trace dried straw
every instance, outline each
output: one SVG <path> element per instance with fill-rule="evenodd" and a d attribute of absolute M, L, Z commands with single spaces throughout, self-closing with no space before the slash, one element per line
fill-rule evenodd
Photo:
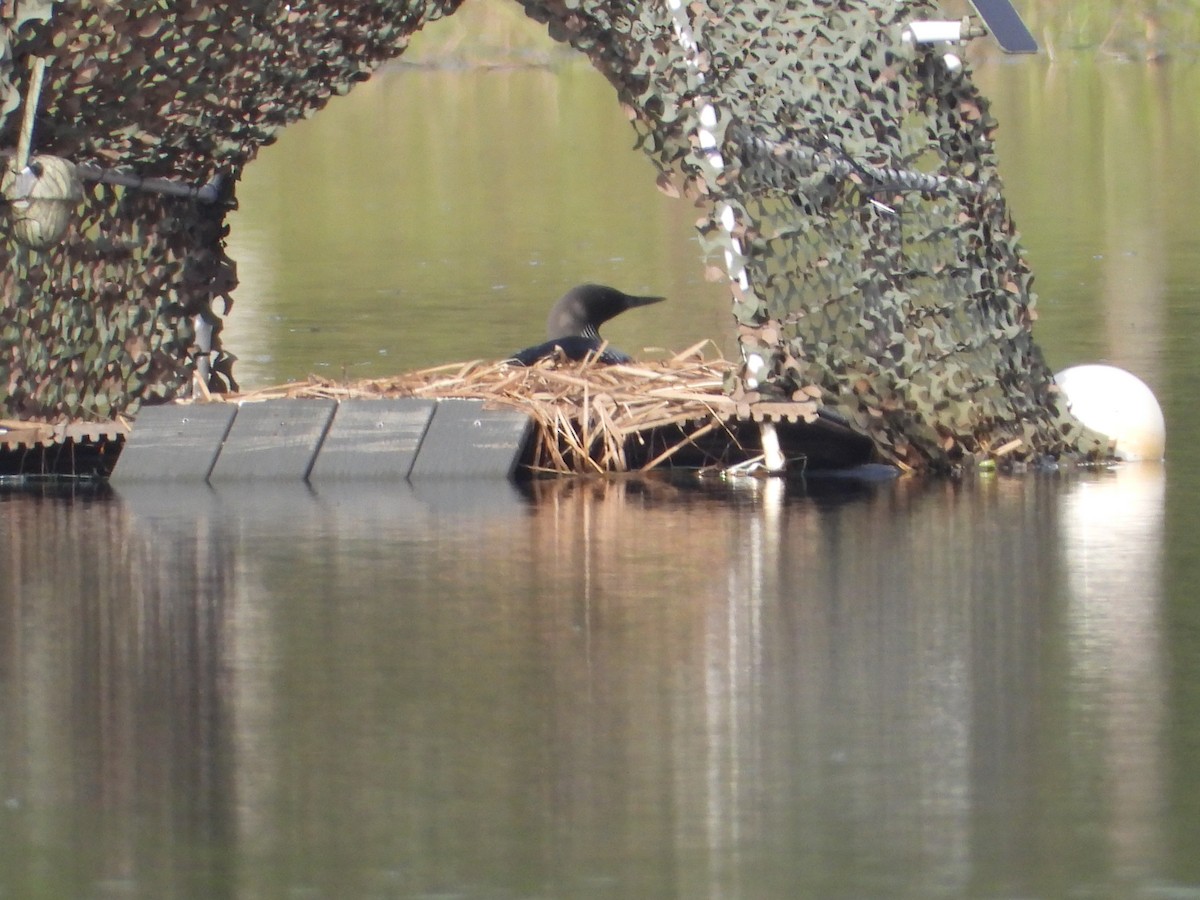
<path fill-rule="evenodd" d="M 444 365 L 398 376 L 344 384 L 311 376 L 307 381 L 273 386 L 220 399 L 237 402 L 296 397 L 346 399 L 412 397 L 437 399 L 462 398 L 483 400 L 491 407 L 510 407 L 528 414 L 535 423 L 534 448 L 528 465 L 535 471 L 578 474 L 628 471 L 631 447 L 660 449 L 647 440 L 669 436 L 670 443 L 639 466 L 644 470 L 663 465 L 696 440 L 725 426 L 746 408 L 727 395 L 724 388 L 735 366 L 723 358 L 704 360 L 705 341 L 663 361 L 610 365 L 598 364 L 594 355 L 579 363 L 549 358 L 529 367 L 480 360 Z M 774 404 L 771 417 L 812 418 L 816 407 L 812 402 Z"/>

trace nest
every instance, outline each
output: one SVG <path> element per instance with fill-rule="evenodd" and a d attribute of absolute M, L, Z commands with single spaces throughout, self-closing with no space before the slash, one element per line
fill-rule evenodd
<path fill-rule="evenodd" d="M 758 450 L 743 439 L 744 423 L 769 419 L 811 422 L 817 415 L 816 392 L 801 392 L 791 403 L 762 403 L 748 395 L 730 395 L 727 385 L 734 383 L 735 364 L 721 358 L 705 360 L 702 350 L 712 342 L 705 341 L 666 360 L 612 365 L 597 363 L 595 353 L 579 363 L 552 357 L 529 367 L 482 360 L 440 366 L 397 376 L 343 383 L 317 378 L 213 398 L 237 403 L 282 398 L 353 399 L 411 397 L 435 399 L 461 398 L 482 400 L 492 408 L 512 408 L 529 415 L 536 427 L 525 465 L 533 472 L 575 474 L 645 471 L 668 465 L 704 466 L 741 462 Z"/>

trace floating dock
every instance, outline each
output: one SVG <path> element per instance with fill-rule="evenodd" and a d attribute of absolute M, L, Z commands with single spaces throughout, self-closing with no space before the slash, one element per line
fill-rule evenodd
<path fill-rule="evenodd" d="M 132 421 L 67 426 L 23 425 L 25 438 L 0 431 L 0 473 L 10 475 L 60 475 L 110 478 L 113 482 L 240 483 L 248 482 L 425 481 L 439 479 L 511 479 L 542 474 L 598 474 L 666 468 L 725 468 L 754 465 L 763 455 L 762 427 L 770 422 L 788 469 L 847 467 L 872 460 L 872 442 L 821 412 L 813 392 L 800 392 L 788 402 L 724 393 L 728 363 L 676 358 L 663 363 L 609 366 L 545 363 L 530 368 L 479 362 L 440 367 L 396 378 L 341 385 L 316 379 L 241 394 L 143 407 Z"/>
<path fill-rule="evenodd" d="M 483 401 L 460 399 L 436 401 L 412 398 L 338 401 L 333 399 L 287 398 L 237 403 L 171 404 L 144 409 L 139 415 L 110 479 L 114 482 L 143 481 L 197 482 L 374 480 L 379 481 L 447 477 L 508 479 L 515 475 L 533 427 L 530 417 L 514 410 L 485 410 Z"/>

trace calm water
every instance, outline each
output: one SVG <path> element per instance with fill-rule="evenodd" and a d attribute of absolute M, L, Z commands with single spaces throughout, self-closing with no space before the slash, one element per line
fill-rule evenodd
<path fill-rule="evenodd" d="M 505 485 L 0 494 L 0 898 L 930 898 L 1200 898 L 1200 576 L 1197 466 L 1200 245 L 1195 222 L 1198 69 L 1022 63 L 982 73 L 1003 125 L 1005 182 L 1043 294 L 1038 334 L 1055 365 L 1106 358 L 1139 372 L 1165 402 L 1171 462 L 1104 473 L 946 483 L 735 483 L 646 480 Z M 540 334 L 547 304 L 568 285 L 590 278 L 672 297 L 612 325 L 614 344 L 677 348 L 730 330 L 720 290 L 701 282 L 689 207 L 659 196 L 604 83 L 583 68 L 560 73 L 395 71 L 369 82 L 268 149 L 247 175 L 230 245 L 244 281 L 225 336 L 251 386 L 308 374 L 369 375 L 476 356 L 498 357 Z"/>

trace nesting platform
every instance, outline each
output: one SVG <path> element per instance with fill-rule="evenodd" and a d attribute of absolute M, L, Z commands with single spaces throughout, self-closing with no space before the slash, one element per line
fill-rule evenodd
<path fill-rule="evenodd" d="M 790 468 L 834 468 L 861 464 L 873 458 L 870 441 L 821 413 L 815 390 L 798 391 L 786 402 L 727 392 L 733 364 L 686 354 L 661 362 L 609 365 L 548 360 L 531 367 L 480 361 L 438 367 L 397 377 L 342 384 L 316 379 L 243 393 L 144 407 L 127 430 L 115 467 L 104 473 L 116 481 L 232 481 L 425 480 L 443 478 L 510 478 L 541 474 L 598 474 L 672 467 L 723 468 L 752 464 L 762 453 L 760 423 L 772 421 Z"/>
<path fill-rule="evenodd" d="M 112 470 L 130 430 L 129 423 L 123 420 L 96 422 L 46 423 L 0 419 L 0 476 L 49 476 L 106 477 Z"/>

